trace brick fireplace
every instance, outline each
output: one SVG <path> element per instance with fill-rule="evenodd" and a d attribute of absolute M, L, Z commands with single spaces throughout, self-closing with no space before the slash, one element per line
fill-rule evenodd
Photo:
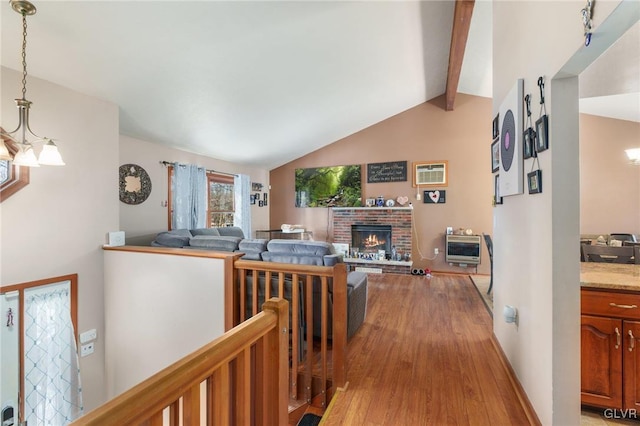
<path fill-rule="evenodd" d="M 406 253 L 411 254 L 412 246 L 412 209 L 407 207 L 353 207 L 349 208 L 333 208 L 333 243 L 345 243 L 352 247 L 352 225 L 391 225 L 391 246 L 395 246 L 396 250 L 403 255 Z M 375 265 L 382 268 L 384 272 L 410 273 L 410 262 L 392 262 L 388 261 Z"/>

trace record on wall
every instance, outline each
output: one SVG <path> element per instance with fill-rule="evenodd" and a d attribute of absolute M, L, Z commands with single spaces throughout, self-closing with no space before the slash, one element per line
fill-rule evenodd
<path fill-rule="evenodd" d="M 507 110 L 504 118 L 500 141 L 500 157 L 502 160 L 504 170 L 509 171 L 512 165 L 514 157 L 515 135 L 515 119 L 512 110 Z"/>
<path fill-rule="evenodd" d="M 523 131 L 523 102 L 524 80 L 519 78 L 503 101 L 499 109 L 500 125 L 500 178 L 499 187 L 501 197 L 524 193 L 523 176 L 523 151 L 522 147 Z"/>

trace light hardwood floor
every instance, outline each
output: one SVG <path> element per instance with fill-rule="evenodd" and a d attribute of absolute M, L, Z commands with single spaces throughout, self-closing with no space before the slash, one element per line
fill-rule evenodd
<path fill-rule="evenodd" d="M 349 343 L 348 389 L 336 396 L 323 417 L 322 425 L 519 425 L 537 424 L 537 419 L 529 418 L 510 381 L 508 373 L 492 341 L 492 320 L 469 276 L 436 274 L 432 277 L 388 274 L 370 274 L 367 320 Z"/>

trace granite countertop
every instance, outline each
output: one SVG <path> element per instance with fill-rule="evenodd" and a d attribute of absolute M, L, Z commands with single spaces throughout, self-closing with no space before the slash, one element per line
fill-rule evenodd
<path fill-rule="evenodd" d="M 581 273 L 580 275 L 581 287 L 597 288 L 619 290 L 628 290 L 640 292 L 640 265 L 628 264 L 616 264 L 589 262 L 581 262 Z"/>

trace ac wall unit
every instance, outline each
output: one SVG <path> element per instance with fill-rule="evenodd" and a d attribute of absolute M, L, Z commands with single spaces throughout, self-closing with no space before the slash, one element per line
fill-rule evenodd
<path fill-rule="evenodd" d="M 414 179 L 413 186 L 447 186 L 447 161 L 441 161 L 439 162 L 418 162 L 414 163 Z"/>

